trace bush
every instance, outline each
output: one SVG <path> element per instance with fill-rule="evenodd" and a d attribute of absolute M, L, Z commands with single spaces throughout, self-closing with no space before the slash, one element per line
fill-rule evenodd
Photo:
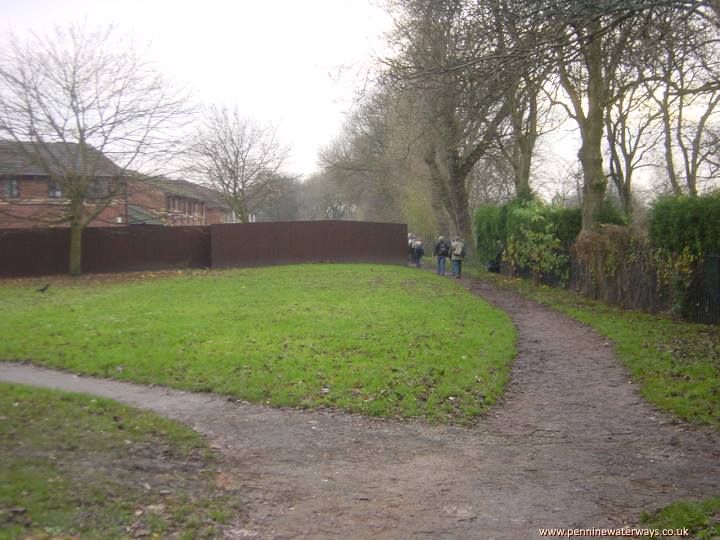
<path fill-rule="evenodd" d="M 580 207 L 563 207 L 553 206 L 549 208 L 548 217 L 555 227 L 557 237 L 565 250 L 569 251 L 570 247 L 574 244 L 581 230 L 582 222 L 581 210 Z"/>
<path fill-rule="evenodd" d="M 650 239 L 653 246 L 671 253 L 679 254 L 688 250 L 693 254 L 698 256 L 709 255 L 720 255 L 720 193 L 703 197 L 674 196 L 661 198 L 652 205 L 650 212 Z"/>
<path fill-rule="evenodd" d="M 567 256 L 570 246 L 574 243 L 581 228 L 581 212 L 579 207 L 567 208 L 547 205 L 536 199 L 517 199 L 501 206 L 482 206 L 476 211 L 475 218 L 478 251 L 481 260 L 487 263 L 496 263 L 501 255 L 515 273 L 533 273 L 538 278 L 552 274 L 556 277 L 565 278 L 567 271 Z"/>
<path fill-rule="evenodd" d="M 535 281 L 548 280 L 566 281 L 569 268 L 569 259 L 557 234 L 556 226 L 550 217 L 554 209 L 545 205 L 539 200 L 521 202 L 508 206 L 506 228 L 507 232 L 506 245 L 503 257 L 515 275 L 530 272 Z"/>
<path fill-rule="evenodd" d="M 617 225 L 623 226 L 628 224 L 627 218 L 623 213 L 610 198 L 606 197 L 603 201 L 600 208 L 595 215 L 598 224 Z"/>
<path fill-rule="evenodd" d="M 501 233 L 500 220 L 502 212 L 502 207 L 488 205 L 480 207 L 476 210 L 475 217 L 477 240 L 477 250 L 480 261 L 487 263 L 495 263 L 499 254 L 504 250 L 505 238 Z"/>
<path fill-rule="evenodd" d="M 478 252 L 482 261 L 489 263 L 495 262 L 500 254 L 514 274 L 523 274 L 532 273 L 536 280 L 551 276 L 565 282 L 569 271 L 569 261 L 568 256 L 571 246 L 576 242 L 582 226 L 582 216 L 580 207 L 566 207 L 547 205 L 538 199 L 516 199 L 502 206 L 483 206 L 478 209 L 475 214 Z M 606 199 L 597 215 L 599 223 L 625 225 L 625 218 L 610 199 Z"/>

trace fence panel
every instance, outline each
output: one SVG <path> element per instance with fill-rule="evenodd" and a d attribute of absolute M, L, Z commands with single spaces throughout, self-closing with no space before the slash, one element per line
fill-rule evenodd
<path fill-rule="evenodd" d="M 280 222 L 212 225 L 212 264 L 213 268 L 259 266 L 308 262 L 372 262 L 394 264 L 406 264 L 407 225 L 403 224 L 338 221 L 296 221 L 292 222 Z"/>
<path fill-rule="evenodd" d="M 66 228 L 35 228 L 31 229 L 0 229 L 0 276 L 35 276 L 68 273 L 69 268 L 70 229 Z"/>
<path fill-rule="evenodd" d="M 92 273 L 101 272 L 116 272 L 209 267 L 211 262 L 210 249 L 210 226 L 186 226 L 170 227 L 150 225 L 146 226 L 115 228 L 89 228 L 84 231 L 82 264 L 84 272 Z"/>
<path fill-rule="evenodd" d="M 713 324 L 720 324 L 720 256 L 706 256 L 700 265 L 700 270 L 696 281 L 690 292 L 689 307 L 693 311 L 688 314 L 690 318 L 698 322 Z"/>
<path fill-rule="evenodd" d="M 406 264 L 407 226 L 402 224 L 338 221 L 318 221 L 314 222 L 277 222 L 173 227 L 155 226 L 88 228 L 83 232 L 83 272 L 114 272 L 208 267 L 259 266 L 306 262 L 368 262 Z M 68 228 L 37 229 L 0 229 L 0 276 L 34 276 L 68 273 L 70 233 Z"/>

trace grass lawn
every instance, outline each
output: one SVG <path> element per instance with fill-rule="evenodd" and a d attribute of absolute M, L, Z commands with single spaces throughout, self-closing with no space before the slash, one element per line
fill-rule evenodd
<path fill-rule="evenodd" d="M 641 517 L 641 521 L 644 526 L 657 529 L 675 529 L 688 528 L 693 539 L 702 540 L 711 540 L 720 537 L 720 497 L 716 497 L 703 501 L 681 501 L 673 504 L 653 514 L 645 514 Z"/>
<path fill-rule="evenodd" d="M 578 294 L 564 290 L 534 285 L 524 280 L 505 278 L 492 273 L 474 274 L 501 286 L 511 288 L 528 297 L 565 313 L 593 327 L 597 332 L 613 341 L 617 355 L 630 372 L 634 380 L 640 383 L 642 395 L 649 401 L 659 407 L 693 423 L 709 425 L 720 431 L 720 327 L 676 321 L 666 317 L 621 309 L 588 299 Z"/>
<path fill-rule="evenodd" d="M 376 265 L 299 265 L 257 269 L 183 272 L 127 280 L 88 276 L 74 280 L 67 278 L 50 279 L 50 289 L 42 294 L 34 289 L 45 282 L 25 280 L 0 282 L 0 360 L 26 361 L 88 374 L 197 391 L 212 391 L 255 402 L 294 407 L 331 407 L 380 416 L 420 417 L 433 421 L 467 424 L 498 398 L 507 380 L 514 353 L 515 332 L 507 315 L 480 300 L 455 283 L 415 269 Z"/>
<path fill-rule="evenodd" d="M 177 533 L 179 538 L 216 538 L 220 524 L 240 507 L 230 494 L 214 488 L 213 459 L 202 438 L 188 428 L 150 413 L 142 412 L 109 400 L 30 387 L 0 383 L 0 539 L 23 538 L 81 538 L 107 540 L 140 536 L 165 537 Z"/>

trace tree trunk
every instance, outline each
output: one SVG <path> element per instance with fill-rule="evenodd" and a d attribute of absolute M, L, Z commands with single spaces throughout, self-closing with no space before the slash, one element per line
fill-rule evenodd
<path fill-rule="evenodd" d="M 588 231 L 595 225 L 606 192 L 607 182 L 603 169 L 603 162 L 601 150 L 602 138 L 602 121 L 594 125 L 588 125 L 584 131 L 588 132 L 582 138 L 581 148 L 579 152 L 579 159 L 582 167 L 584 180 L 583 191 L 582 220 L 582 231 Z"/>
<path fill-rule="evenodd" d="M 600 37 L 595 36 L 588 46 L 588 52 L 586 57 L 588 73 L 587 100 L 587 114 L 581 123 L 580 130 L 582 140 L 579 156 L 584 178 L 582 216 L 582 231 L 588 231 L 594 226 L 606 192 L 607 184 L 607 179 L 604 173 L 602 151 L 605 111 L 604 105 L 607 91 L 603 75 L 603 57 Z"/>
<path fill-rule="evenodd" d="M 69 271 L 70 275 L 77 276 L 82 273 L 82 234 L 84 229 L 87 224 L 84 213 L 85 209 L 83 199 L 72 195 L 70 203 L 70 221 L 71 235 L 69 261 Z"/>
<path fill-rule="evenodd" d="M 449 178 L 451 195 L 454 201 L 455 212 L 454 219 L 457 230 L 455 232 L 466 242 L 472 241 L 472 222 L 470 217 L 467 191 L 465 185 L 465 178 L 459 175 L 451 173 Z"/>
<path fill-rule="evenodd" d="M 677 178 L 673 155 L 673 138 L 671 128 L 671 116 L 669 100 L 669 89 L 666 88 L 661 104 L 662 108 L 663 131 L 664 139 L 665 161 L 667 174 L 673 190 L 674 195 L 681 195 L 682 191 Z"/>
<path fill-rule="evenodd" d="M 530 185 L 530 177 L 533 149 L 534 144 L 523 135 L 516 141 L 517 149 L 517 155 L 514 164 L 516 196 L 520 199 L 529 200 L 532 196 Z"/>
<path fill-rule="evenodd" d="M 82 273 L 82 235 L 84 228 L 80 222 L 73 219 L 71 223 L 70 256 L 69 254 L 69 271 L 70 275 L 77 276 Z"/>
<path fill-rule="evenodd" d="M 457 230 L 457 222 L 451 198 L 445 178 L 441 171 L 436 159 L 437 154 L 434 146 L 430 145 L 426 150 L 424 157 L 424 161 L 428 168 L 430 175 L 430 180 L 432 187 L 433 207 L 439 206 L 438 225 L 445 228 L 444 230 L 445 234 L 451 234 L 455 231 L 451 231 L 446 218 L 440 219 L 444 209 L 446 215 L 450 217 L 456 230 Z"/>

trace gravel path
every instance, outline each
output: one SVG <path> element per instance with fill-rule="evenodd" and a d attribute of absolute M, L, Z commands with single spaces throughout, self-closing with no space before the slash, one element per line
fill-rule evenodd
<path fill-rule="evenodd" d="M 587 327 L 559 313 L 479 281 L 463 280 L 468 288 L 509 313 L 519 330 L 518 355 L 505 399 L 472 429 L 425 425 L 420 422 L 382 421 L 344 413 L 283 410 L 236 402 L 208 394 L 198 394 L 83 377 L 22 365 L 0 363 L 1 380 L 96 394 L 151 410 L 186 423 L 209 437 L 223 455 L 222 485 L 240 487 L 247 496 L 247 513 L 227 530 L 227 538 L 443 538 L 522 539 L 539 538 L 538 527 L 602 527 L 634 522 L 642 510 L 651 510 L 677 499 L 717 495 L 720 490 L 720 435 L 688 426 L 658 412 L 642 400 L 615 357 L 609 344 Z"/>

